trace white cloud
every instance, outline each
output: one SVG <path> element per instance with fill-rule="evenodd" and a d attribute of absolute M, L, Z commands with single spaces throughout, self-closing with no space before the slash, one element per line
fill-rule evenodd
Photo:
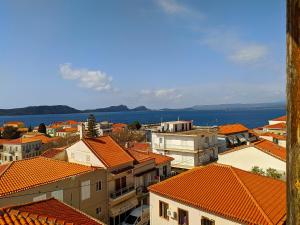
<path fill-rule="evenodd" d="M 153 98 L 153 97 L 158 98 L 162 100 L 176 100 L 181 98 L 182 96 L 182 95 L 179 90 L 172 88 L 168 89 L 164 89 L 150 90 L 142 90 L 141 93 L 142 95 Z"/>
<path fill-rule="evenodd" d="M 188 12 L 189 10 L 188 8 L 180 4 L 174 0 L 157 0 L 158 5 L 167 13 L 169 14 L 184 13 Z"/>
<path fill-rule="evenodd" d="M 99 70 L 78 69 L 73 69 L 71 64 L 70 63 L 67 63 L 60 65 L 59 70 L 62 77 L 63 78 L 69 80 L 78 80 L 79 86 L 85 88 L 92 89 L 98 91 L 112 90 L 111 81 L 112 83 L 112 77 L 109 76 L 105 73 Z"/>
<path fill-rule="evenodd" d="M 204 31 L 201 41 L 202 44 L 206 45 L 212 49 L 221 53 L 224 54 L 227 59 L 233 62 L 241 64 L 253 64 L 258 63 L 262 60 L 265 60 L 269 52 L 269 48 L 265 45 L 254 43 L 243 41 L 234 31 L 222 29 L 216 29 L 212 30 Z"/>

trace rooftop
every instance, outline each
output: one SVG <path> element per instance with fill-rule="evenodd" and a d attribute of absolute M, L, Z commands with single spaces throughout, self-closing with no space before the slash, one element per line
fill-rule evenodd
<path fill-rule="evenodd" d="M 109 168 L 112 168 L 124 165 L 124 164 L 133 163 L 134 159 L 115 141 L 109 136 L 101 136 L 103 137 L 95 138 L 86 138 L 82 140 L 90 149 L 101 162 Z"/>
<path fill-rule="evenodd" d="M 218 133 L 222 135 L 226 135 L 239 133 L 246 132 L 249 130 L 248 128 L 241 124 L 229 124 L 225 125 L 219 126 L 219 130 Z"/>
<path fill-rule="evenodd" d="M 219 164 L 211 164 L 204 167 L 192 169 L 188 171 L 164 181 L 149 187 L 150 192 L 154 193 L 173 200 L 207 211 L 217 214 L 223 217 L 247 224 L 259 224 L 263 225 L 278 224 L 283 224 L 286 217 L 286 184 L 281 181 L 255 174 L 232 167 Z"/>
<path fill-rule="evenodd" d="M 275 129 L 282 130 L 286 129 L 286 123 L 278 123 L 276 124 L 263 126 L 266 128 L 271 129 Z"/>
<path fill-rule="evenodd" d="M 212 127 L 208 128 L 194 128 L 191 130 L 185 131 L 171 132 L 165 131 L 167 132 L 156 131 L 156 133 L 160 133 L 170 135 L 180 135 L 195 136 L 208 135 L 215 134 L 217 130 Z"/>
<path fill-rule="evenodd" d="M 286 161 L 286 148 L 280 146 L 270 141 L 266 140 L 262 140 L 255 143 L 254 142 L 254 146 L 261 150 L 274 156 L 284 161 Z"/>
<path fill-rule="evenodd" d="M 43 157 L 36 157 L 12 162 L 8 164 L 0 165 L 0 197 L 8 195 L 17 192 L 32 188 L 38 186 L 54 182 L 73 176 L 81 174 L 90 172 L 96 170 L 94 168 L 73 163 L 66 162 Z"/>
<path fill-rule="evenodd" d="M 279 140 L 286 140 L 286 136 L 282 135 L 275 134 L 270 132 L 267 132 L 259 134 L 259 136 L 267 136 L 272 137 Z"/>
<path fill-rule="evenodd" d="M 270 121 L 286 121 L 287 120 L 287 116 L 285 115 L 277 118 L 275 118 Z"/>
<path fill-rule="evenodd" d="M 52 148 L 42 153 L 41 156 L 48 158 L 52 158 L 59 154 L 60 153 L 64 152 L 67 146 L 66 147 L 56 148 Z"/>
<path fill-rule="evenodd" d="M 44 224 L 59 225 L 63 225 L 67 224 L 71 225 L 83 225 L 81 224 L 90 225 L 101 225 L 102 223 L 78 210 L 53 198 L 50 199 L 16 206 L 14 206 L 0 209 L 0 224 L 3 225 L 21 225 L 19 224 L 28 225 L 34 224 L 37 225 Z"/>

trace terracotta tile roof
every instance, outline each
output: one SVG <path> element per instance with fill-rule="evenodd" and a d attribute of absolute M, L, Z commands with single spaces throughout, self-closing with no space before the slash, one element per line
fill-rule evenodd
<path fill-rule="evenodd" d="M 255 143 L 254 146 L 261 150 L 270 154 L 284 161 L 286 161 L 286 148 L 280 146 L 268 140 L 262 140 Z"/>
<path fill-rule="evenodd" d="M 142 163 L 146 161 L 153 160 L 155 159 L 153 158 L 149 155 L 143 152 L 138 151 L 129 149 L 127 151 L 137 162 L 138 163 Z"/>
<path fill-rule="evenodd" d="M 67 146 L 66 147 L 56 148 L 52 148 L 42 153 L 41 156 L 48 158 L 52 158 L 59 154 L 60 153 L 64 152 Z"/>
<path fill-rule="evenodd" d="M 156 166 L 157 165 L 163 164 L 169 162 L 170 162 L 175 159 L 174 158 L 167 156 L 159 154 L 158 154 L 151 152 L 151 148 L 149 144 L 144 142 L 139 143 L 138 142 L 132 143 L 131 147 L 127 149 L 133 151 L 142 153 L 147 155 L 150 157 L 155 159 Z"/>
<path fill-rule="evenodd" d="M 286 136 L 282 135 L 275 134 L 270 132 L 267 132 L 259 134 L 259 136 L 267 136 L 275 138 L 279 140 L 286 140 Z"/>
<path fill-rule="evenodd" d="M 211 164 L 201 168 L 193 169 L 149 187 L 150 192 L 169 198 L 187 205 L 216 214 L 220 215 L 226 218 L 246 224 L 258 224 L 262 225 L 281 224 L 284 222 L 286 215 L 286 184 L 281 181 L 255 174 L 232 167 L 218 164 Z"/>
<path fill-rule="evenodd" d="M 22 138 L 12 139 L 2 144 L 23 144 L 33 142 L 39 142 L 37 141 L 41 142 L 41 140 L 39 139 L 30 138 L 26 138 L 20 137 Z"/>
<path fill-rule="evenodd" d="M 286 129 L 286 123 L 276 123 L 278 124 L 268 125 L 264 126 L 265 128 L 272 129 L 277 129 L 282 130 Z"/>
<path fill-rule="evenodd" d="M 68 120 L 64 122 L 66 123 L 64 124 L 72 125 L 76 125 L 80 123 L 74 120 Z"/>
<path fill-rule="evenodd" d="M 118 144 L 109 136 L 101 136 L 103 137 L 95 138 L 86 138 L 82 140 L 91 150 L 101 162 L 105 164 L 108 168 L 112 168 L 120 166 L 129 163 L 133 163 L 134 159 Z"/>
<path fill-rule="evenodd" d="M 0 139 L 0 145 L 3 145 L 3 143 L 6 143 L 13 140 L 11 139 Z"/>
<path fill-rule="evenodd" d="M 55 199 L 51 198 L 51 199 L 15 206 L 0 209 L 0 225 L 18 225 L 22 224 L 27 225 L 37 225 L 41 224 L 58 225 L 95 225 L 101 225 L 102 223 L 72 207 Z"/>
<path fill-rule="evenodd" d="M 93 171 L 96 169 L 94 168 L 78 164 L 61 161 L 43 157 L 36 157 L 12 162 L 4 169 L 2 169 L 2 173 L 0 175 L 0 197 L 35 187 L 67 178 L 73 176 Z"/>
<path fill-rule="evenodd" d="M 287 115 L 283 116 L 270 120 L 273 121 L 286 121 L 287 120 L 287 116 L 285 116 Z"/>
<path fill-rule="evenodd" d="M 129 125 L 122 123 L 115 123 L 111 125 L 113 126 L 111 127 L 116 128 L 125 128 Z"/>
<path fill-rule="evenodd" d="M 219 127 L 218 133 L 222 135 L 226 135 L 233 134 L 237 133 L 246 132 L 249 130 L 248 128 L 241 124 L 229 124 L 220 126 Z"/>
<path fill-rule="evenodd" d="M 9 126 L 13 125 L 20 126 L 24 126 L 24 122 L 20 121 L 8 121 L 10 122 L 6 122 L 5 121 L 4 126 Z"/>

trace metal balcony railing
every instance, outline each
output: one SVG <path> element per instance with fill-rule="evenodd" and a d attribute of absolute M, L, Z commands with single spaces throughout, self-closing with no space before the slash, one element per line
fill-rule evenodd
<path fill-rule="evenodd" d="M 130 187 L 126 187 L 114 192 L 110 194 L 110 197 L 113 199 L 115 199 L 122 196 L 123 195 L 124 195 L 130 192 L 135 190 L 134 186 L 128 186 Z"/>

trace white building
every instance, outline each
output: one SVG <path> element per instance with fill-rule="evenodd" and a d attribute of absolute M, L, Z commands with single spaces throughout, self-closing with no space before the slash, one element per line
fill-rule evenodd
<path fill-rule="evenodd" d="M 224 164 L 239 168 L 247 171 L 251 171 L 253 167 L 257 166 L 265 171 L 269 168 L 275 169 L 283 175 L 284 178 L 286 171 L 286 148 L 281 147 L 274 143 L 267 140 L 263 140 L 254 144 L 247 146 L 238 147 L 220 154 L 219 155 L 218 163 Z"/>
<path fill-rule="evenodd" d="M 179 168 L 187 169 L 191 168 L 208 163 L 217 159 L 218 155 L 217 148 L 217 131 L 215 128 L 211 127 L 200 128 L 194 129 L 189 126 L 190 122 L 188 122 L 184 128 L 189 130 L 181 131 L 182 127 L 175 127 L 176 124 L 170 125 L 168 127 L 174 127 L 174 131 L 177 130 L 181 130 L 176 132 L 165 131 L 165 130 L 152 133 L 152 148 L 153 152 L 172 157 L 175 159 L 171 162 L 172 167 Z"/>
<path fill-rule="evenodd" d="M 101 121 L 103 122 L 96 123 L 96 124 L 95 128 L 96 126 L 97 133 L 100 137 L 101 136 L 107 135 L 112 133 L 112 123 L 110 123 L 107 121 Z M 84 122 L 81 126 L 85 127 L 84 128 L 83 130 L 86 132 L 88 129 L 88 122 Z M 79 129 L 81 129 L 80 127 Z"/>
<path fill-rule="evenodd" d="M 9 162 L 23 159 L 40 155 L 41 151 L 42 141 L 34 138 L 22 138 L 21 136 L 21 138 L 10 140 L 7 141 L 2 143 L 3 147 L 2 151 L 0 153 L 0 163 L 5 163 Z"/>
<path fill-rule="evenodd" d="M 286 148 L 286 136 L 284 135 L 280 135 L 268 132 L 266 133 L 260 133 L 259 136 L 260 138 L 271 141 L 272 142 L 279 145 L 280 146 Z"/>
<path fill-rule="evenodd" d="M 285 224 L 286 216 L 286 211 L 285 182 L 244 171 L 233 167 L 217 164 L 211 164 L 207 166 L 193 169 L 171 178 L 163 182 L 153 185 L 149 188 L 150 192 L 150 225 L 222 225 L 267 224 L 265 225 Z"/>

